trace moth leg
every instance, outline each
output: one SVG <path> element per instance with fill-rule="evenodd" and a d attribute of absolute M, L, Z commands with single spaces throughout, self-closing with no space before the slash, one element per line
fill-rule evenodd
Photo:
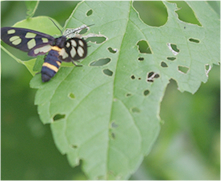
<path fill-rule="evenodd" d="M 79 64 L 80 65 L 76 65 L 76 67 L 83 67 L 83 65 Z"/>
<path fill-rule="evenodd" d="M 65 36 L 67 36 L 71 34 L 79 34 L 81 30 L 85 29 L 86 27 L 88 30 L 88 26 L 87 25 L 83 25 L 79 27 L 74 29 L 69 28 L 65 30 L 66 31 L 62 34 Z"/>
<path fill-rule="evenodd" d="M 85 29 L 89 30 L 89 27 L 95 25 L 93 24 L 89 25 L 83 25 L 79 27 L 74 29 L 70 28 L 68 28 L 64 31 L 63 35 L 69 38 L 76 37 L 80 38 L 83 36 L 80 34 L 81 30 Z"/>
<path fill-rule="evenodd" d="M 80 64 L 76 64 L 73 59 L 72 62 L 76 67 L 81 67 L 84 66 Z M 76 60 L 74 60 L 78 62 L 80 61 Z"/>

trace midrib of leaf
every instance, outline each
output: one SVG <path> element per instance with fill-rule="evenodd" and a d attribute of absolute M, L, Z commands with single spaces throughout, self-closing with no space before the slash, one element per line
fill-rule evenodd
<path fill-rule="evenodd" d="M 121 40 L 120 49 L 119 47 L 119 52 L 116 63 L 115 68 L 113 81 L 112 88 L 113 92 L 112 96 L 112 100 L 115 98 L 116 87 L 115 84 L 118 72 L 118 63 L 120 59 L 121 53 L 122 45 L 125 39 L 125 35 L 124 33 Z M 107 158 L 106 163 L 106 176 L 108 177 L 108 172 L 109 154 L 111 143 L 110 145 L 109 132 L 108 130 L 107 134 L 108 142 L 107 155 L 106 153 Z M 128 16 L 126 20 L 126 26 L 124 27 L 125 31 L 123 32 L 127 32 L 128 24 L 131 10 L 132 4 L 131 0 L 130 3 L 131 4 L 127 7 L 129 7 Z M 109 124 L 112 119 L 114 102 L 114 101 L 111 102 L 110 116 L 109 120 Z M 130 113 L 127 108 L 121 100 L 119 98 L 119 100 L 124 106 L 128 112 L 131 117 L 133 121 L 135 126 L 137 130 L 138 128 L 135 123 L 135 121 L 133 117 Z M 116 148 L 112 147 L 113 148 L 118 151 L 118 153 L 122 154 L 125 158 L 126 157 L 128 161 L 129 159 L 121 151 Z M 107 179 L 109 179 L 108 178 L 104 178 Z"/>

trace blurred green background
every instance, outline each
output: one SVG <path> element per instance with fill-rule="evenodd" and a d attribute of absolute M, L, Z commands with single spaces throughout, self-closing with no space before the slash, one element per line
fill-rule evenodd
<path fill-rule="evenodd" d="M 170 180 L 175 179 L 179 180 L 192 179 L 220 179 L 220 67 L 214 66 L 209 74 L 209 79 L 206 84 L 202 84 L 197 93 L 193 95 L 187 92 L 181 93 L 177 90 L 176 82 L 172 80 L 167 88 L 165 96 L 162 103 L 160 116 L 164 122 L 162 126 L 160 134 L 151 152 L 144 160 L 142 164 L 131 179 L 157 180 Z M 5 180 L 9 179 L 30 180 L 46 180 L 87 179 L 79 167 L 71 168 L 68 163 L 66 156 L 60 154 L 53 141 L 49 125 L 42 124 L 37 113 L 37 108 L 34 104 L 35 91 L 29 87 L 29 83 L 32 77 L 26 68 L 22 65 L 18 63 L 3 51 L 1 51 L 1 78 L 2 82 L 1 91 L 1 161 L 1 179 Z M 39 3 L 35 16 L 44 15 L 49 16 L 55 19 L 63 26 L 66 20 L 69 16 L 77 3 L 69 1 L 44 1 Z M 134 4 L 144 22 L 153 26 L 160 26 L 166 23 L 167 12 L 162 2 L 152 2 L 135 2 Z M 26 17 L 26 9 L 25 2 L 13 1 L 1 2 L 1 12 L 2 22 L 1 26 L 10 26 Z M 190 8 L 184 2 L 177 2 L 181 10 L 177 11 L 180 19 L 184 21 L 199 24 Z M 209 2 L 210 6 L 219 14 L 220 3 L 218 2 Z M 26 54 L 14 49 L 8 49 L 14 54 L 20 57 L 27 57 Z"/>

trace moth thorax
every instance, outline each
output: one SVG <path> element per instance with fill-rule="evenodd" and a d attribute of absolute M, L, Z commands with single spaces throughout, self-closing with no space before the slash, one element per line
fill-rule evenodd
<path fill-rule="evenodd" d="M 54 46 L 58 46 L 59 48 L 63 48 L 65 44 L 66 40 L 66 37 L 65 36 L 61 36 L 61 37 L 55 39 L 55 41 Z"/>

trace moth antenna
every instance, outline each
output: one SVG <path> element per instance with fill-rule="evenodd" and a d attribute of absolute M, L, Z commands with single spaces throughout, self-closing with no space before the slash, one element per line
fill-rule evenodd
<path fill-rule="evenodd" d="M 51 18 L 49 18 L 53 23 L 59 30 L 61 33 L 62 35 L 62 31 L 57 25 Z"/>
<path fill-rule="evenodd" d="M 95 25 L 96 24 L 92 24 L 90 25 L 84 25 L 80 27 L 75 29 L 71 32 L 65 35 L 66 36 L 67 36 L 78 31 L 80 31 L 88 27 Z"/>
<path fill-rule="evenodd" d="M 87 25 L 87 27 L 89 27 L 94 25 L 96 24 L 90 24 L 92 25 Z"/>

